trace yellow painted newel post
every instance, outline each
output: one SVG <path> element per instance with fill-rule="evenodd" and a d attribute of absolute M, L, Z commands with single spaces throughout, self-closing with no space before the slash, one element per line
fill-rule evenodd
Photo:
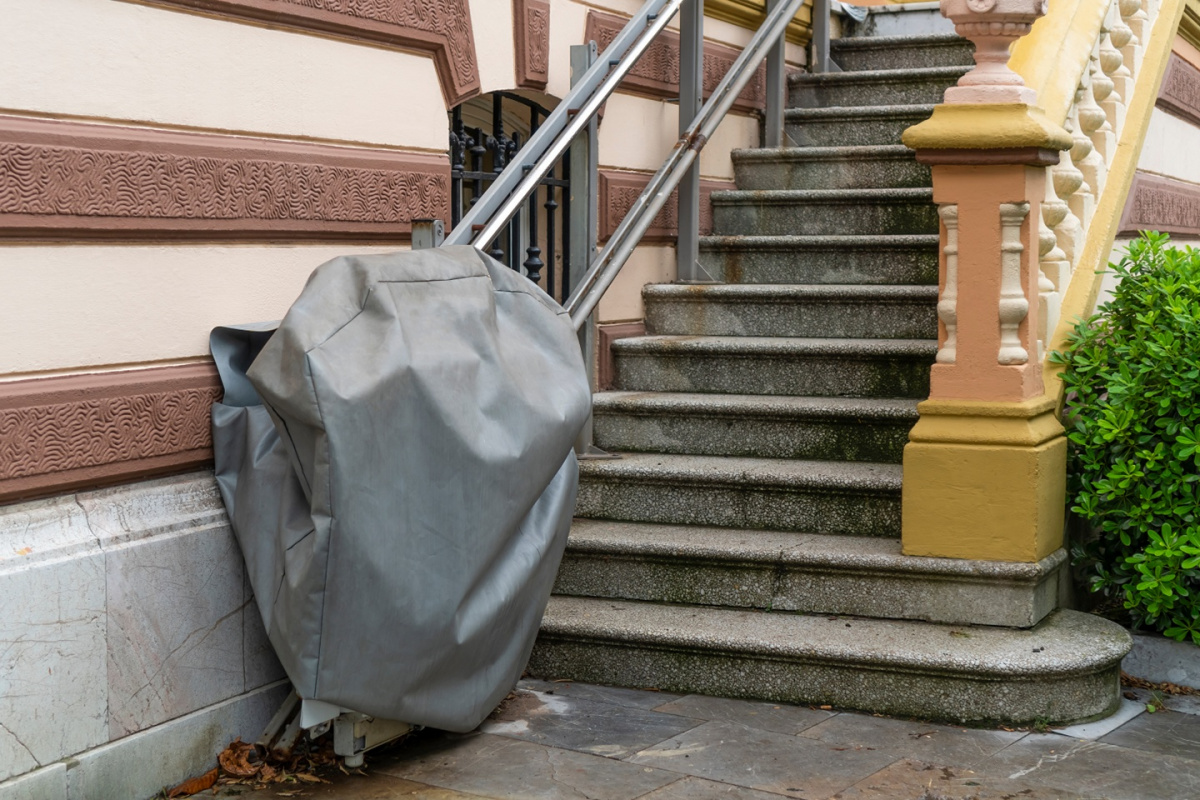
<path fill-rule="evenodd" d="M 1053 398 L 1044 393 L 1038 339 L 1040 222 L 1047 166 L 1058 162 L 1059 152 L 1072 148 L 1071 134 L 1045 117 L 1034 93 L 1007 65 L 1010 47 L 1046 10 L 1045 0 L 941 0 L 941 11 L 976 48 L 976 67 L 949 90 L 929 120 L 905 131 L 904 143 L 917 151 L 918 160 L 932 165 L 934 196 L 941 220 L 941 275 L 938 307 L 939 349 L 932 371 L 930 399 L 919 405 L 920 417 L 904 453 L 903 508 L 903 549 L 912 555 L 1033 562 L 1063 546 L 1066 443 Z"/>

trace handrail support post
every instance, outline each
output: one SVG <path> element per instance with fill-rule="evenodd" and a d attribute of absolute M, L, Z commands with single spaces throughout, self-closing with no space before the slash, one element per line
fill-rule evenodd
<path fill-rule="evenodd" d="M 767 148 L 775 148 L 784 146 L 784 98 L 786 74 L 785 69 L 785 51 L 786 35 L 782 35 L 769 51 L 766 58 L 766 78 L 765 83 L 766 103 L 764 121 L 763 145 Z M 783 0 L 767 0 L 766 8 L 768 13 Z"/>
<path fill-rule="evenodd" d="M 815 74 L 819 74 L 837 70 L 831 65 L 830 52 L 830 32 L 831 10 L 830 0 L 814 0 L 812 16 L 812 62 L 810 66 L 810 71 Z"/>
<path fill-rule="evenodd" d="M 567 190 L 571 194 L 570 213 L 570 235 L 563 264 L 568 286 L 577 286 L 585 276 L 596 251 L 598 240 L 598 170 L 597 121 L 594 117 L 573 142 L 569 151 L 571 180 Z M 578 336 L 589 384 L 593 391 L 597 389 L 595 313 L 578 329 Z M 594 40 L 584 44 L 570 46 L 571 83 L 573 88 L 598 58 L 598 46 Z M 596 449 L 593 440 L 593 419 L 590 414 L 576 441 L 575 450 L 578 458 L 593 458 L 607 455 Z"/>
<path fill-rule="evenodd" d="M 687 133 L 702 107 L 703 77 L 703 0 L 684 0 L 680 14 L 680 70 L 679 131 L 681 135 Z M 698 158 L 685 173 L 678 187 L 677 279 L 681 282 L 697 282 L 703 278 L 699 264 L 700 167 Z"/>

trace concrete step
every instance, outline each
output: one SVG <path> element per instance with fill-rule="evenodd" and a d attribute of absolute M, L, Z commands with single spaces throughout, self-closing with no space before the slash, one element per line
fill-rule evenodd
<path fill-rule="evenodd" d="M 916 399 L 789 397 L 658 392 L 602 392 L 593 397 L 594 432 L 597 445 L 605 450 L 705 455 L 900 463 L 910 429 L 917 422 Z"/>
<path fill-rule="evenodd" d="M 931 34 L 920 36 L 881 36 L 845 37 L 831 40 L 831 55 L 836 64 L 845 71 L 910 69 L 973 65 L 974 47 L 970 41 L 955 34 Z"/>
<path fill-rule="evenodd" d="M 806 189 L 816 188 L 831 189 L 926 187 L 931 185 L 930 167 L 916 162 L 914 152 L 901 145 L 870 145 L 872 146 L 766 148 L 734 150 L 732 154 L 737 186 L 741 190 Z"/>
<path fill-rule="evenodd" d="M 760 284 L 938 284 L 938 235 L 894 236 L 874 235 L 854 236 L 703 236 L 700 242 L 700 263 L 715 277 L 731 283 Z"/>
<path fill-rule="evenodd" d="M 937 287 L 933 285 L 853 285 L 649 284 L 643 287 L 647 329 L 651 334 L 856 338 L 936 338 L 938 330 L 936 313 Z"/>
<path fill-rule="evenodd" d="M 694 337 L 650 336 L 621 339 L 613 343 L 617 388 L 625 390 L 838 397 L 898 397 L 923 399 L 928 396 L 930 368 L 936 355 L 936 340 L 779 338 L 775 337 Z"/>
<path fill-rule="evenodd" d="M 750 191 L 732 190 L 716 191 L 711 194 L 714 235 L 891 235 L 936 234 L 940 228 L 931 188 L 869 189 L 771 190 Z"/>
<path fill-rule="evenodd" d="M 788 106 L 802 108 L 824 108 L 832 106 L 859 106 L 933 104 L 942 102 L 945 89 L 953 85 L 972 68 L 964 66 L 942 66 L 913 69 L 874 70 L 817 74 L 805 73 L 793 73 L 788 78 Z"/>
<path fill-rule="evenodd" d="M 553 592 L 564 595 L 825 614 L 846 614 L 885 619 L 911 619 L 945 623 L 1032 627 L 1055 608 L 1067 558 L 1062 548 L 1036 564 L 904 556 L 898 540 L 787 532 L 773 532 L 576 519 Z"/>
<path fill-rule="evenodd" d="M 626 453 L 616 460 L 587 460 L 580 462 L 580 484 L 576 512 L 579 517 L 626 521 L 825 533 L 845 535 L 899 537 L 901 469 L 897 464 L 858 463 L 659 454 Z"/>
<path fill-rule="evenodd" d="M 1120 703 L 1119 664 L 1130 647 L 1130 636 L 1120 626 L 1096 616 L 1072 611 L 1057 611 L 1031 630 L 764 612 L 572 597 L 551 597 L 529 665 L 532 676 L 633 687 L 654 687 L 669 691 L 867 710 L 885 714 L 968 723 L 1065 723 L 1109 713 Z"/>
<path fill-rule="evenodd" d="M 904 130 L 929 118 L 934 108 L 933 103 L 904 105 L 838 106 L 811 108 L 788 108 L 784 114 L 787 139 L 795 146 L 836 146 L 899 145 Z"/>

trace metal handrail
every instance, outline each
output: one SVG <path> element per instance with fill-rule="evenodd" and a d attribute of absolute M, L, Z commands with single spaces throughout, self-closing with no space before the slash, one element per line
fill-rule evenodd
<path fill-rule="evenodd" d="M 655 174 L 603 248 L 565 306 L 576 330 L 581 328 L 628 258 L 712 135 L 771 48 L 782 38 L 790 21 L 803 5 L 805 0 L 786 0 L 773 7 L 749 44 L 744 48 L 712 94 L 677 142 L 667 159 Z"/>

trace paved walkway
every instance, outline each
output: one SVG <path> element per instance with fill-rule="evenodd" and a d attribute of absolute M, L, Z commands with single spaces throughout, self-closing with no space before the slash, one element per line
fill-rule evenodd
<path fill-rule="evenodd" d="M 1117 717 L 1089 726 L 1050 732 L 967 729 L 802 707 L 566 683 L 523 681 L 514 697 L 476 732 L 464 735 L 424 732 L 406 742 L 368 754 L 366 776 L 335 774 L 330 785 L 275 787 L 245 796 L 260 800 L 280 795 L 345 800 L 476 800 L 483 798 L 566 800 L 780 800 L 780 796 L 810 800 L 1034 800 L 1093 798 L 1141 800 L 1193 800 L 1200 797 L 1200 697 L 1167 698 L 1174 710 L 1145 713 L 1146 692 L 1130 689 Z"/>

